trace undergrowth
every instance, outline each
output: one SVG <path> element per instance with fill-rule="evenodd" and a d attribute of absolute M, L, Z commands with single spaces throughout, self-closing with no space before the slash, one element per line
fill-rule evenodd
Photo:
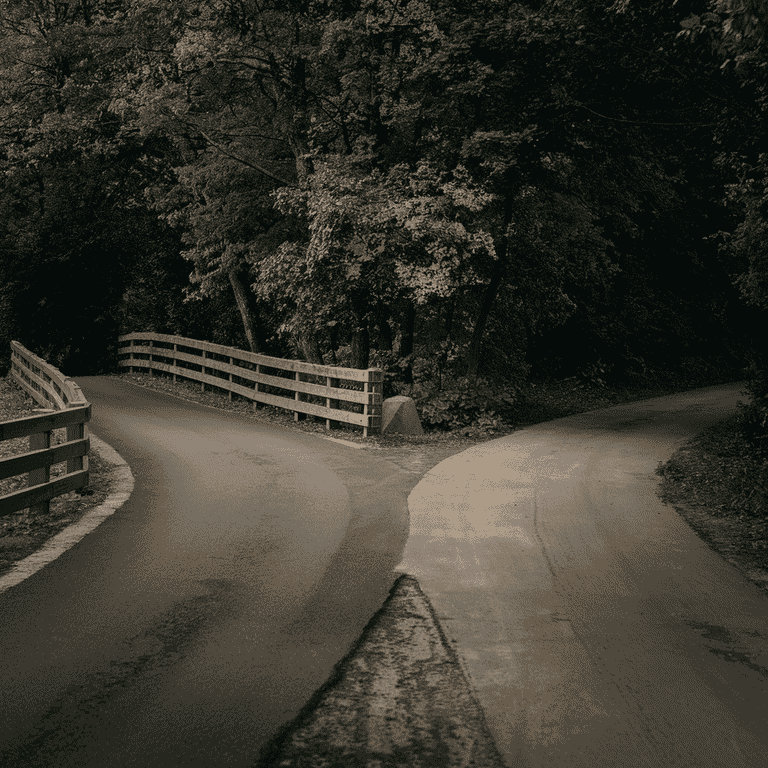
<path fill-rule="evenodd" d="M 707 429 L 691 440 L 664 464 L 659 466 L 657 473 L 662 479 L 660 491 L 663 500 L 673 505 L 692 505 L 705 510 L 714 518 L 729 518 L 737 522 L 751 549 L 758 553 L 765 552 L 765 566 L 768 567 L 768 459 L 755 452 L 753 445 L 744 435 L 741 417 L 737 414 Z"/>

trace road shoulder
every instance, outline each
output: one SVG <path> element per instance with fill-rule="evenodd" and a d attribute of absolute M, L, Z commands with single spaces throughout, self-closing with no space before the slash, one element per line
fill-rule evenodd
<path fill-rule="evenodd" d="M 672 506 L 698 537 L 764 592 L 768 592 L 768 518 L 766 511 L 768 460 L 761 460 L 740 435 L 738 417 L 734 416 L 716 424 L 686 442 L 655 471 L 661 479 L 659 492 L 661 499 Z"/>
<path fill-rule="evenodd" d="M 134 482 L 130 467 L 114 449 L 91 432 L 91 450 L 89 455 L 90 471 L 90 483 L 84 495 L 73 492 L 59 499 L 49 515 L 30 516 L 27 510 L 9 517 L 13 518 L 0 535 L 0 593 L 24 581 L 72 547 L 121 507 L 129 498 Z"/>

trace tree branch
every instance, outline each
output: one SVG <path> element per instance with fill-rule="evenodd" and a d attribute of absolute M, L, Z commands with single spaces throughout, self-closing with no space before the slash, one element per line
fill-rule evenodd
<path fill-rule="evenodd" d="M 228 157 L 241 163 L 261 173 L 285 186 L 291 187 L 296 186 L 295 183 L 286 180 L 269 171 L 263 167 L 239 157 L 225 149 L 216 142 L 198 127 L 198 131 L 209 144 Z"/>
<path fill-rule="evenodd" d="M 576 104 L 595 115 L 608 120 L 638 125 L 650 125 L 673 126 L 692 126 L 703 127 L 716 125 L 716 123 L 710 122 L 666 122 L 644 121 L 635 120 L 623 118 L 611 117 L 600 113 L 594 110 L 582 103 L 576 101 Z"/>

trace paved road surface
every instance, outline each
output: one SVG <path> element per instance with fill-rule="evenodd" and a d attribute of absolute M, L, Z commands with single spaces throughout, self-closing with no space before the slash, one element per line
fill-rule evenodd
<path fill-rule="evenodd" d="M 407 535 L 407 494 L 416 480 L 393 465 L 343 445 L 256 422 L 104 377 L 77 379 L 94 408 L 92 430 L 128 460 L 137 484 L 127 504 L 71 550 L 26 581 L 0 596 L 0 766 L 75 766 L 247 766 L 273 731 L 293 716 L 325 679 L 387 596 Z"/>
<path fill-rule="evenodd" d="M 476 447 L 444 460 L 425 476 L 410 495 L 411 531 L 399 570 L 415 575 L 454 644 L 474 685 L 496 743 L 510 766 L 589 768 L 685 768 L 764 766 L 768 761 L 768 597 L 700 541 L 672 509 L 657 500 L 654 470 L 683 440 L 731 412 L 739 396 L 739 387 L 717 387 L 603 410 L 546 423 Z"/>

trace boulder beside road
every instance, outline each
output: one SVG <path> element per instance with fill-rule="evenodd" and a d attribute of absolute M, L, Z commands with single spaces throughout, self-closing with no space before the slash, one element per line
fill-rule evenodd
<path fill-rule="evenodd" d="M 385 399 L 382 406 L 382 434 L 388 434 L 397 433 L 407 435 L 422 435 L 423 431 L 415 404 L 412 398 L 405 396 L 396 396 Z"/>

